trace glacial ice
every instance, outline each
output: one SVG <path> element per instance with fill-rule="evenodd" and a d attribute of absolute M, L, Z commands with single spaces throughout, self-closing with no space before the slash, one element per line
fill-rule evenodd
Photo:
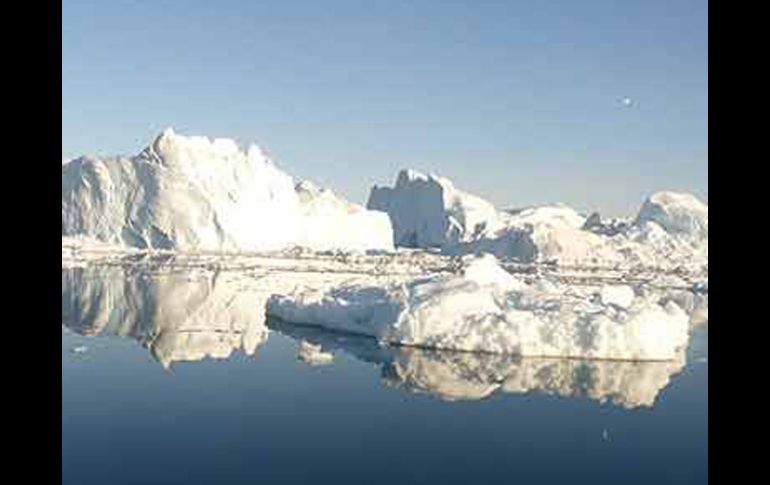
<path fill-rule="evenodd" d="M 290 294 L 274 295 L 267 302 L 267 314 L 287 322 L 315 325 L 330 329 L 372 336 L 385 343 L 439 349 L 515 354 L 523 356 L 554 356 L 599 359 L 645 360 L 673 360 L 688 341 L 689 319 L 687 313 L 671 299 L 663 301 L 657 293 L 646 293 L 642 288 L 630 298 L 629 289 L 604 289 L 579 292 L 575 287 L 553 285 L 551 292 L 544 290 L 542 285 L 530 285 L 502 269 L 492 255 L 485 255 L 470 262 L 460 274 L 443 274 L 418 277 L 401 284 L 370 286 L 357 284 L 341 286 L 330 290 L 300 289 Z"/>
<path fill-rule="evenodd" d="M 283 320 L 371 336 L 386 344 L 524 356 L 643 360 L 675 360 L 688 339 L 688 328 L 708 321 L 708 207 L 689 194 L 659 192 L 646 199 L 634 219 L 603 220 L 597 213 L 587 217 L 565 205 L 531 207 L 520 210 L 497 210 L 491 203 L 456 188 L 447 178 L 406 170 L 399 173 L 394 187 L 373 187 L 366 209 L 308 181 L 296 181 L 280 170 L 256 145 L 243 152 L 232 140 L 181 136 L 168 129 L 140 154 L 133 157 L 62 159 L 62 268 L 81 268 L 63 276 L 63 310 L 84 317 L 96 328 L 116 325 L 145 342 L 161 362 L 227 356 L 236 348 L 255 348 L 264 332 L 265 313 Z M 185 268 L 187 276 L 174 273 L 146 280 L 116 281 L 85 277 L 98 266 L 134 268 Z M 299 354 L 308 360 L 328 358 L 322 351 L 305 345 Z M 249 272 L 260 284 L 244 284 L 236 272 Z M 184 278 L 205 273 L 197 288 Z M 150 334 L 141 328 L 145 321 L 156 321 Z M 65 301 L 65 284 L 73 289 Z M 248 331 L 250 344 L 240 343 Z"/>
<path fill-rule="evenodd" d="M 393 227 L 394 243 L 399 246 L 419 248 L 439 247 L 449 243 L 457 243 L 471 240 L 474 234 L 496 224 L 497 214 L 492 204 L 476 196 L 457 190 L 449 180 L 435 175 L 425 175 L 413 170 L 404 170 L 399 173 L 394 188 L 373 186 L 366 209 L 382 211 L 389 214 Z"/>
<path fill-rule="evenodd" d="M 395 245 L 425 248 L 437 247 L 446 255 L 456 255 L 490 253 L 500 258 L 513 258 L 525 263 L 542 262 L 557 262 L 562 265 L 588 265 L 597 266 L 616 265 L 670 268 L 684 264 L 692 267 L 708 265 L 708 207 L 692 195 L 672 192 L 658 192 L 647 198 L 633 221 L 614 220 L 604 221 L 595 213 L 586 218 L 573 209 L 563 205 L 532 207 L 517 211 L 497 211 L 491 203 L 457 189 L 448 179 L 434 175 L 424 175 L 412 170 L 404 170 L 399 173 L 394 187 L 372 187 L 367 208 L 388 212 L 393 226 Z"/>
<path fill-rule="evenodd" d="M 638 214 L 636 224 L 640 225 L 650 222 L 655 222 L 669 234 L 682 234 L 690 238 L 702 239 L 708 237 L 708 206 L 701 202 L 691 194 L 665 191 L 654 194 L 645 201 Z"/>
<path fill-rule="evenodd" d="M 252 145 L 244 152 L 231 140 L 180 136 L 168 128 L 137 156 L 126 158 L 79 158 L 62 164 L 62 236 L 84 236 L 107 243 L 136 248 L 168 249 L 192 251 L 243 251 L 276 250 L 305 244 L 317 250 L 339 249 L 352 251 L 393 250 L 392 231 L 387 217 L 342 200 L 330 191 L 321 191 L 304 184 L 295 185 L 293 179 L 278 168 L 259 147 Z"/>
<path fill-rule="evenodd" d="M 296 245 L 322 251 L 339 249 L 378 250 L 394 250 L 391 242 L 392 230 L 389 218 L 385 213 L 367 210 L 338 196 L 330 190 L 320 188 L 308 181 L 302 181 L 296 185 L 295 189 L 298 196 L 301 216 L 298 222 L 299 234 Z"/>

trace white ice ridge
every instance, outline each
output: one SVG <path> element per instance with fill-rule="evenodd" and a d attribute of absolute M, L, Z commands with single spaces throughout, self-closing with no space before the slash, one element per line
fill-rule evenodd
<path fill-rule="evenodd" d="M 457 189 L 448 179 L 434 175 L 424 175 L 412 170 L 404 170 L 399 173 L 394 188 L 373 186 L 366 208 L 388 212 L 394 231 L 394 241 L 397 246 L 428 248 L 437 247 L 445 254 L 454 255 L 490 253 L 500 257 L 512 257 L 523 262 L 554 261 L 564 264 L 615 265 L 629 264 L 653 267 L 666 267 L 684 264 L 690 266 L 708 266 L 708 207 L 692 195 L 672 192 L 659 192 L 646 199 L 634 221 L 602 221 L 597 213 L 587 218 L 565 205 L 533 207 L 517 211 L 497 211 L 491 203 Z"/>
<path fill-rule="evenodd" d="M 299 289 L 291 293 L 273 295 L 267 302 L 267 314 L 287 322 L 315 325 L 331 329 L 372 336 L 384 343 L 440 349 L 513 354 L 524 356 L 635 360 L 671 360 L 676 358 L 688 342 L 689 316 L 671 297 L 662 301 L 659 294 L 649 293 L 643 288 L 607 288 L 588 290 L 541 280 L 529 284 L 505 271 L 491 254 L 474 259 L 458 274 L 440 274 L 415 278 L 402 283 L 375 285 L 358 284 L 342 285 L 331 290 Z"/>
<path fill-rule="evenodd" d="M 239 251 L 277 250 L 295 246 L 307 246 L 316 250 L 393 250 L 392 231 L 389 218 L 381 212 L 369 211 L 343 200 L 331 192 L 318 189 L 308 183 L 295 184 L 294 180 L 275 166 L 265 153 L 254 144 L 242 152 L 233 140 L 181 136 L 168 128 L 137 156 L 126 158 L 78 158 L 62 164 L 62 236 L 80 236 L 127 247 L 182 250 Z"/>

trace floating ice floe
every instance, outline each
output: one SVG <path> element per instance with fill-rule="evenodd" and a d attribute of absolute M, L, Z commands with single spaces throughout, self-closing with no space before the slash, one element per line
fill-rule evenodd
<path fill-rule="evenodd" d="M 428 348 L 538 356 L 636 360 L 671 360 L 677 357 L 688 341 L 689 318 L 686 312 L 671 299 L 661 299 L 660 295 L 640 288 L 638 293 L 631 288 L 604 288 L 597 291 L 556 284 L 529 284 L 505 271 L 491 254 L 475 259 L 458 274 L 441 274 L 415 278 L 404 283 L 374 286 L 356 284 L 339 286 L 330 290 L 300 289 L 290 294 L 276 294 L 267 300 L 267 314 L 285 321 L 319 326 L 330 329 L 372 336 L 384 343 Z"/>
<path fill-rule="evenodd" d="M 245 153 L 231 140 L 181 136 L 168 129 L 136 157 L 95 158 L 81 157 L 62 164 L 62 236 L 83 236 L 106 243 L 136 248 L 169 249 L 184 251 L 245 251 L 276 250 L 304 244 L 316 250 L 393 250 L 391 223 L 385 214 L 368 210 L 343 200 L 331 192 L 318 190 L 306 184 L 295 185 L 293 179 L 278 168 L 258 146 L 252 144 Z"/>

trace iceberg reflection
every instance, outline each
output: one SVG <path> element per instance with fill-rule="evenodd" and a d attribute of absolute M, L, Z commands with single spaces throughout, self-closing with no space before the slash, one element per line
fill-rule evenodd
<path fill-rule="evenodd" d="M 531 392 L 569 397 L 584 397 L 628 408 L 653 406 L 658 395 L 669 383 L 672 377 L 683 369 L 685 362 L 684 352 L 676 360 L 647 362 L 587 360 L 559 358 L 523 358 L 508 354 L 476 353 L 402 347 L 382 346 L 373 339 L 361 336 L 327 331 L 316 327 L 295 325 L 269 318 L 268 327 L 307 345 L 312 345 L 326 353 L 344 352 L 360 360 L 381 366 L 383 381 L 388 385 L 416 393 L 424 393 L 445 400 L 479 400 L 497 393 L 525 394 Z"/>
<path fill-rule="evenodd" d="M 62 324 L 77 333 L 84 335 L 114 335 L 134 338 L 147 347 L 155 358 L 166 368 L 176 361 L 195 361 L 207 358 L 227 358 L 236 350 L 241 350 L 250 355 L 267 339 L 267 330 L 264 323 L 264 304 L 260 308 L 259 299 L 264 292 L 246 279 L 214 271 L 156 273 L 136 273 L 126 268 L 76 268 L 62 271 Z"/>
<path fill-rule="evenodd" d="M 343 352 L 357 359 L 380 367 L 383 383 L 414 393 L 423 393 L 445 400 L 477 400 L 501 393 L 523 394 L 534 393 L 571 397 L 584 397 L 625 407 L 653 406 L 659 394 L 685 365 L 684 351 L 673 361 L 641 362 L 588 360 L 553 358 L 522 358 L 515 355 L 443 351 L 411 347 L 383 346 L 372 338 L 287 323 L 265 316 L 265 301 L 278 287 L 298 282 L 289 276 L 273 274 L 268 277 L 252 277 L 239 273 L 200 269 L 195 271 L 137 272 L 129 267 L 62 269 L 62 325 L 80 335 L 112 335 L 136 339 L 167 369 L 175 362 L 227 358 L 239 350 L 249 355 L 266 342 L 270 329 L 298 342 L 298 359 L 313 365 L 334 364 L 338 353 Z M 707 297 L 686 302 L 690 313 L 698 313 L 707 322 Z"/>

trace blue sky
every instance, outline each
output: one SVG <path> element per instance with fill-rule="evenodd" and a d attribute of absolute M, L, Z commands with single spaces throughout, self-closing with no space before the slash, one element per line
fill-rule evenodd
<path fill-rule="evenodd" d="M 135 154 L 167 125 L 180 133 L 230 137 L 245 145 L 256 141 L 290 174 L 319 182 L 362 204 L 372 183 L 393 184 L 398 169 L 409 167 L 448 176 L 460 187 L 506 207 L 561 201 L 579 207 L 616 215 L 634 212 L 645 195 L 660 189 L 691 191 L 707 200 L 708 172 L 708 60 L 707 2 L 702 0 L 462 1 L 444 0 L 206 1 L 82 1 L 62 1 L 62 155 Z M 635 101 L 628 107 L 619 102 L 625 96 Z"/>

